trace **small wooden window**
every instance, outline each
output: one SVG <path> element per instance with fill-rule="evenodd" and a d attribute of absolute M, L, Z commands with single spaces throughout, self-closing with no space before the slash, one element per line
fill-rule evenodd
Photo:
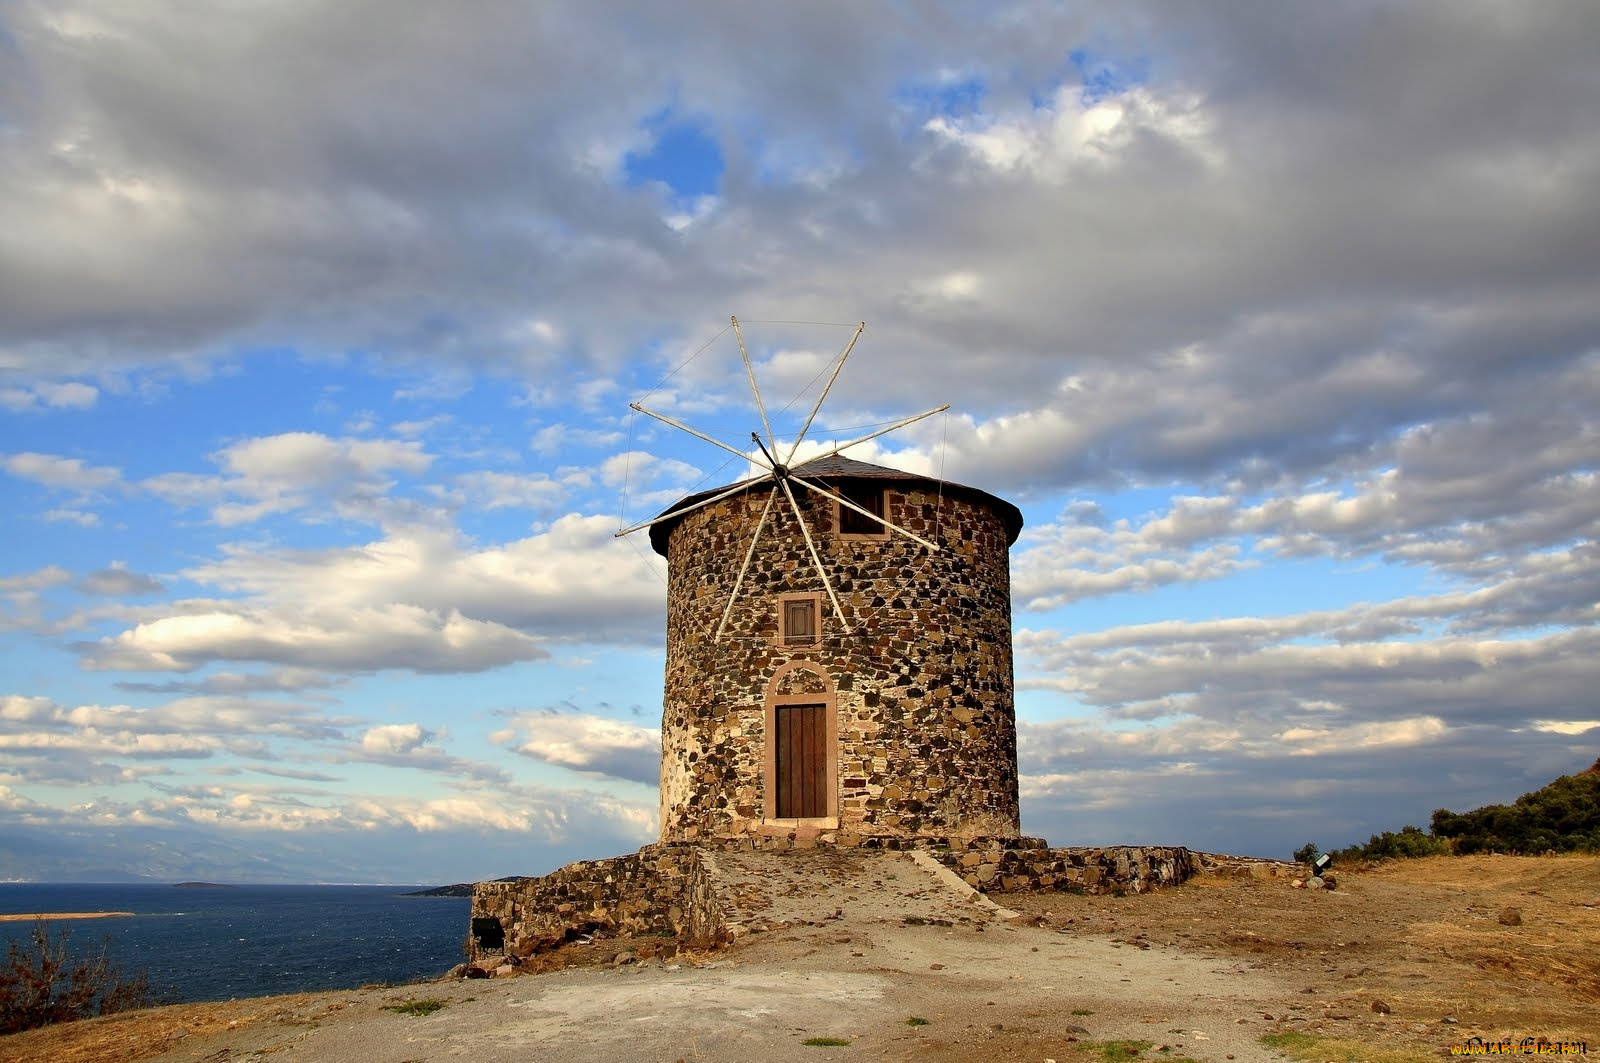
<path fill-rule="evenodd" d="M 837 493 L 843 498 L 880 518 L 885 516 L 885 492 L 882 487 L 868 483 L 855 482 L 836 485 Z M 839 508 L 839 531 L 841 535 L 862 535 L 881 536 L 888 530 L 882 523 L 840 503 Z"/>
<path fill-rule="evenodd" d="M 786 597 L 780 600 L 780 642 L 786 646 L 815 646 L 819 639 L 819 600 L 814 596 Z"/>

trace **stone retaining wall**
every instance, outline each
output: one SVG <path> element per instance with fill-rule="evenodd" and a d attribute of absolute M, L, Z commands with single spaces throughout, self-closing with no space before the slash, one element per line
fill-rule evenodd
<path fill-rule="evenodd" d="M 1262 858 L 1209 853 L 1195 853 L 1202 873 L 1223 876 L 1265 878 L 1287 878 L 1304 877 L 1310 873 L 1306 867 L 1292 863 Z"/>
<path fill-rule="evenodd" d="M 467 949 L 470 963 L 481 967 L 491 963 L 517 965 L 522 959 L 597 932 L 613 936 L 659 936 L 676 938 L 680 943 L 704 948 L 727 940 L 727 918 L 718 901 L 705 854 L 694 845 L 650 845 L 628 856 L 569 864 L 545 876 L 474 885 Z M 498 946 L 493 942 L 497 934 L 503 939 Z"/>
<path fill-rule="evenodd" d="M 1121 890 L 1138 893 L 1179 884 L 1205 869 L 1198 855 L 1183 847 L 1050 847 L 1045 839 L 1033 837 L 993 837 L 965 839 L 937 836 L 909 837 L 800 828 L 709 842 L 715 847 L 742 850 L 789 850 L 822 846 L 899 851 L 925 850 L 982 893 L 1015 893 L 1043 890 L 1103 893 Z M 1249 858 L 1221 858 L 1243 865 Z"/>
<path fill-rule="evenodd" d="M 1200 870 L 1196 856 L 1184 847 L 1135 847 L 1131 846 L 1050 848 L 1040 839 L 990 839 L 976 839 L 962 848 L 931 849 L 929 853 L 985 895 L 1042 891 L 1059 891 L 1098 894 L 1122 891 L 1140 893 L 1182 883 Z"/>

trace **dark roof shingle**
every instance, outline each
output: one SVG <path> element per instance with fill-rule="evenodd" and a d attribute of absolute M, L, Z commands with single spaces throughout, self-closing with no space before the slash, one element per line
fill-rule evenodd
<path fill-rule="evenodd" d="M 837 453 L 830 453 L 804 462 L 791 468 L 791 475 L 811 480 L 871 479 L 909 483 L 941 484 L 939 479 L 893 469 L 845 457 Z M 1014 544 L 1024 523 L 1021 512 L 1014 504 L 980 489 L 942 480 L 942 488 L 945 493 L 965 497 L 995 510 L 1007 528 L 1008 544 Z M 661 519 L 649 529 L 652 546 L 663 558 L 667 556 L 668 537 L 678 521 Z M 731 484 L 695 493 L 684 497 L 662 512 L 663 517 L 738 485 Z M 752 489 L 770 480 L 763 475 L 742 482 Z"/>

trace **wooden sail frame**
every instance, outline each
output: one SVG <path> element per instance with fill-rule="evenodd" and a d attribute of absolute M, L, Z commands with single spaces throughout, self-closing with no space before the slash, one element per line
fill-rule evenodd
<path fill-rule="evenodd" d="M 948 403 L 902 419 L 797 464 L 792 464 L 823 404 L 865 328 L 865 322 L 860 322 L 835 362 L 831 375 L 781 462 L 775 455 L 779 449 L 737 316 L 730 319 L 765 436 L 751 432 L 756 451 L 741 450 L 670 416 L 648 409 L 638 402 L 630 403 L 630 408 L 744 459 L 765 471 L 754 479 L 741 482 L 686 507 L 672 509 L 649 520 L 616 531 L 618 538 L 691 513 L 737 494 L 754 491 L 766 483 L 771 486 L 714 636 L 720 642 L 763 532 L 780 493 L 787 502 L 801 530 L 810 559 L 844 632 L 851 630 L 791 482 L 823 496 L 936 553 L 940 546 L 861 506 L 828 487 L 801 476 L 805 466 L 950 409 Z"/>

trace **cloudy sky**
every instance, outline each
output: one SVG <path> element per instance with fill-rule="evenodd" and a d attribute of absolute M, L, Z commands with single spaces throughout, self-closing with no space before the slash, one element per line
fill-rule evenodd
<path fill-rule="evenodd" d="M 727 320 L 739 314 L 765 394 L 791 431 L 857 320 L 868 324 L 820 418 L 822 440 L 949 401 L 953 409 L 851 454 L 978 486 L 1019 503 L 1028 524 L 1012 555 L 1025 830 L 1059 843 L 1162 842 L 1280 857 L 1308 839 L 1327 847 L 1526 792 L 1600 753 L 1600 78 L 1600 7 L 1590 1 L 1168 4 L 671 4 L 8 0 L 0 15 L 0 877 L 444 882 L 546 870 L 568 859 L 626 852 L 654 836 L 665 568 L 641 537 L 612 537 L 682 494 L 738 478 L 739 460 L 629 412 L 636 399 L 737 442 L 757 425 Z"/>

